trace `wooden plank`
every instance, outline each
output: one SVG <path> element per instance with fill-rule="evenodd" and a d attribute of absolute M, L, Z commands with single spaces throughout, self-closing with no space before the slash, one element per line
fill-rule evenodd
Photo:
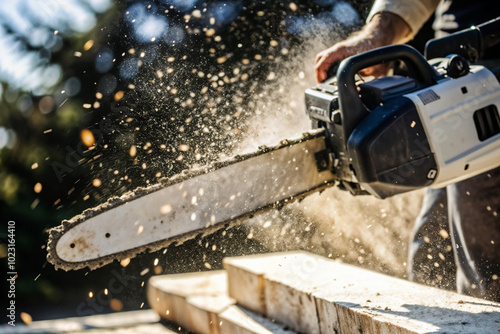
<path fill-rule="evenodd" d="M 226 266 L 227 276 L 233 278 L 228 283 L 228 294 L 240 302 L 238 304 L 262 314 L 266 314 L 264 295 L 264 284 L 263 273 L 259 272 L 254 272 L 250 275 L 247 273 L 252 269 L 248 268 L 242 268 L 235 266 Z"/>
<path fill-rule="evenodd" d="M 239 304 L 249 309 L 262 314 L 267 314 L 264 278 L 264 274 L 269 275 L 271 270 L 282 272 L 281 264 L 288 259 L 286 256 L 282 257 L 271 256 L 264 254 L 265 255 L 237 257 L 238 261 L 238 266 L 229 265 L 225 265 L 228 277 L 228 294 L 233 298 L 237 300 Z M 266 266 L 264 267 L 253 264 L 261 258 L 266 258 Z M 231 264 L 234 258 L 225 258 L 224 263 Z"/>
<path fill-rule="evenodd" d="M 235 289 L 229 289 L 231 296 L 244 305 L 259 305 L 254 310 L 286 324 L 297 331 L 311 333 L 405 333 L 496 333 L 500 327 L 500 304 L 429 287 L 344 264 L 305 252 L 289 252 L 225 259 L 224 264 L 229 273 L 238 272 L 233 268 L 238 268 L 239 275 L 233 278 L 230 274 L 228 286 L 237 285 L 239 280 L 252 281 L 244 275 L 259 276 L 262 282 L 260 290 L 253 295 L 240 292 L 232 294 Z M 266 305 L 260 305 L 263 299 Z"/>
<path fill-rule="evenodd" d="M 238 306 L 234 305 L 236 301 L 227 295 L 227 277 L 225 271 L 212 271 L 210 272 L 158 276 L 151 278 L 148 284 L 148 299 L 150 306 L 154 309 L 164 318 L 177 323 L 182 327 L 197 333 L 216 334 L 247 333 L 268 333 L 289 334 L 294 332 L 284 330 L 282 325 L 275 324 L 271 321 L 263 318 Z M 239 285 L 239 290 L 245 290 L 246 286 Z"/>
<path fill-rule="evenodd" d="M 186 311 L 190 322 L 184 326 L 192 331 L 197 333 L 218 334 L 220 333 L 219 329 L 220 325 L 219 313 L 221 313 L 230 306 L 235 304 L 235 300 L 227 296 L 225 291 L 224 294 L 219 296 L 192 296 L 187 299 Z"/>
<path fill-rule="evenodd" d="M 297 290 L 292 287 L 276 281 L 267 280 L 264 286 L 264 290 L 266 309 L 266 316 L 271 319 L 275 319 L 303 333 L 319 333 L 319 323 L 316 321 L 317 317 L 314 297 L 309 293 L 297 293 Z"/>
<path fill-rule="evenodd" d="M 65 333 L 78 334 L 82 333 L 103 334 L 148 334 L 152 333 L 165 334 L 171 334 L 176 333 L 157 322 L 161 319 L 156 312 L 152 310 L 143 310 L 139 311 L 135 311 L 106 314 L 82 317 L 74 317 L 52 320 L 36 321 L 28 325 L 18 324 L 14 327 L 6 325 L 0 325 L 0 332 L 6 334 L 12 333 L 13 334 L 21 333 L 25 334 L 58 333 Z"/>
<path fill-rule="evenodd" d="M 309 333 L 319 333 L 315 301 L 308 286 L 304 285 L 298 290 L 294 284 L 306 278 L 302 272 L 309 272 L 311 266 L 315 266 L 317 263 L 297 252 L 265 254 L 224 259 L 224 266 L 228 273 L 229 296 L 237 300 L 237 303 L 277 321 L 282 322 L 298 332 Z M 257 276 L 260 282 L 257 292 L 257 287 L 241 289 L 241 282 L 257 281 Z M 316 283 L 320 281 L 319 276 L 315 279 Z M 291 284 L 282 284 L 288 280 Z M 298 272 L 296 268 L 302 268 Z M 234 272 L 238 276 L 233 276 Z M 327 281 L 325 276 L 323 281 Z M 279 280 L 274 279 L 279 276 Z M 255 276 L 250 278 L 247 276 Z"/>
<path fill-rule="evenodd" d="M 276 323 L 271 320 L 237 305 L 234 305 L 229 307 L 221 313 L 219 314 L 220 324 L 220 333 L 223 334 L 291 334 L 297 333 L 287 329 L 281 324 Z"/>
<path fill-rule="evenodd" d="M 160 323 L 154 324 L 148 324 L 138 325 L 127 327 L 121 327 L 109 329 L 90 329 L 79 332 L 69 333 L 72 334 L 149 334 L 153 333 L 158 334 L 172 334 L 180 332 L 170 330 Z M 52 334 L 55 332 L 51 331 L 50 333 Z M 60 334 L 60 332 L 57 333 Z"/>
<path fill-rule="evenodd" d="M 191 330 L 191 326 L 196 326 L 191 319 L 187 308 L 189 304 L 187 299 L 192 296 L 218 297 L 227 295 L 227 277 L 225 271 L 210 271 L 206 272 L 193 273 L 170 275 L 154 276 L 149 280 L 147 288 L 147 299 L 150 307 L 158 312 L 159 315 L 166 320 L 175 322 Z"/>

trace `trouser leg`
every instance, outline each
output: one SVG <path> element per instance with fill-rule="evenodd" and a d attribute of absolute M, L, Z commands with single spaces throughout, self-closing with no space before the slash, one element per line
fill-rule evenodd
<path fill-rule="evenodd" d="M 455 290 L 455 280 L 456 266 L 455 266 L 449 231 L 446 189 L 427 189 L 424 199 L 422 208 L 413 228 L 411 242 L 409 248 L 408 271 L 410 280 L 429 285 L 451 290 Z"/>
<path fill-rule="evenodd" d="M 452 239 L 454 246 L 455 260 L 457 264 L 457 288 L 459 292 L 493 300 L 500 301 L 500 171 L 500 167 L 491 171 L 447 187 L 450 223 Z"/>

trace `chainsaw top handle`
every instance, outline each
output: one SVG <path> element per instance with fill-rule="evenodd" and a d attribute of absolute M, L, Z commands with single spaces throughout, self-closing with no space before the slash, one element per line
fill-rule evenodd
<path fill-rule="evenodd" d="M 361 100 L 355 81 L 355 75 L 360 71 L 365 68 L 392 61 L 399 60 L 403 61 L 406 65 L 411 76 L 423 87 L 427 87 L 436 84 L 439 74 L 416 49 L 407 45 L 391 45 L 366 52 L 347 58 L 341 62 L 337 71 L 337 76 L 339 100 L 339 104 L 344 132 L 345 138 L 347 139 L 359 123 L 370 113 Z"/>

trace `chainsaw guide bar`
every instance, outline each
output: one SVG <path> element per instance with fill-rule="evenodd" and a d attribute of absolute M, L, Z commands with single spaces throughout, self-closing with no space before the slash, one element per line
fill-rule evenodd
<path fill-rule="evenodd" d="M 323 169 L 324 161 L 317 161 L 317 156 L 327 148 L 323 129 L 302 134 L 300 138 L 282 141 L 279 145 L 271 147 L 261 147 L 256 152 L 235 156 L 230 159 L 164 179 L 157 184 L 144 188 L 138 188 L 119 197 L 115 197 L 68 220 L 64 220 L 60 226 L 50 229 L 47 250 L 47 259 L 56 269 L 75 270 L 87 267 L 93 270 L 117 260 L 134 257 L 140 253 L 157 251 L 174 243 L 178 245 L 199 235 L 209 235 L 222 228 L 233 226 L 242 222 L 251 215 L 297 200 L 334 184 L 335 178 L 331 171 Z"/>

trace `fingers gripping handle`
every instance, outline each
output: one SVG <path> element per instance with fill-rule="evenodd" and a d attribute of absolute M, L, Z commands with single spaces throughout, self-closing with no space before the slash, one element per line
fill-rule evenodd
<path fill-rule="evenodd" d="M 418 51 L 411 47 L 406 45 L 393 45 L 376 49 L 346 59 L 341 62 L 337 74 L 338 90 L 341 115 L 346 141 L 358 123 L 367 116 L 368 111 L 361 100 L 355 82 L 355 75 L 362 69 L 383 63 L 398 60 L 403 60 L 410 71 L 411 76 L 424 86 L 430 86 L 435 84 L 438 74 L 435 70 Z"/>
<path fill-rule="evenodd" d="M 327 81 L 328 80 L 333 77 L 336 77 L 340 64 L 341 63 L 335 63 L 329 68 L 327 72 L 327 76 L 325 80 L 323 82 Z"/>

